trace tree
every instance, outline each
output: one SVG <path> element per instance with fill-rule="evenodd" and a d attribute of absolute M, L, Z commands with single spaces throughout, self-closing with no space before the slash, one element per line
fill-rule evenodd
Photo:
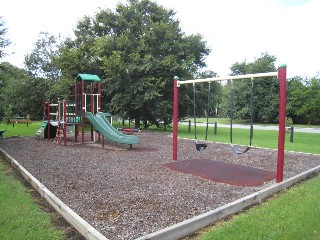
<path fill-rule="evenodd" d="M 206 116 L 207 111 L 209 107 L 209 115 L 216 115 L 215 110 L 221 102 L 222 94 L 222 88 L 220 82 L 210 82 L 210 99 L 208 99 L 209 91 L 209 83 L 195 83 L 194 87 L 191 85 L 183 85 L 179 88 L 182 89 L 183 87 L 188 88 L 189 95 L 191 108 L 187 108 L 189 117 L 194 115 L 193 103 L 196 107 L 196 117 Z M 209 71 L 196 75 L 195 79 L 213 78 L 217 76 L 216 72 Z M 195 98 L 194 100 L 194 95 L 193 91 L 195 90 Z M 208 100 L 210 101 L 209 104 L 210 104 L 208 107 Z M 195 100 L 195 102 L 195 103 L 192 102 Z M 181 101 L 187 101 L 183 100 Z"/>
<path fill-rule="evenodd" d="M 288 80 L 287 91 L 287 116 L 291 117 L 294 123 L 303 123 L 307 122 L 307 119 L 305 113 L 302 109 L 303 109 L 303 105 L 307 102 L 309 97 L 306 95 L 307 87 L 304 83 L 305 81 L 301 77 L 297 76 Z"/>
<path fill-rule="evenodd" d="M 75 76 L 70 76 L 66 74 L 62 75 L 60 67 L 61 63 L 60 54 L 60 48 L 62 48 L 62 39 L 60 36 L 56 36 L 52 35 L 47 32 L 40 32 L 38 41 L 37 39 L 34 49 L 25 58 L 25 63 L 27 71 L 32 75 L 32 81 L 35 86 L 46 86 L 47 90 L 44 94 L 39 94 L 39 96 L 42 96 L 47 99 L 52 99 L 56 100 L 58 97 L 61 98 L 67 99 L 73 94 L 74 86 L 73 80 Z"/>
<path fill-rule="evenodd" d="M 59 52 L 58 52 L 61 41 L 60 37 L 56 37 L 51 35 L 47 32 L 40 32 L 39 37 L 35 44 L 35 48 L 31 52 L 31 53 L 26 55 L 25 60 L 26 69 L 34 76 L 40 78 L 55 80 L 60 79 L 61 75 L 60 69 L 57 63 L 56 59 L 58 56 Z"/>
<path fill-rule="evenodd" d="M 27 72 L 14 66 L 9 63 L 4 62 L 0 64 L 0 77 L 3 81 L 1 86 L 0 99 L 0 115 L 4 115 L 8 119 L 13 116 L 22 116 L 26 117 L 28 115 L 32 117 L 37 117 L 41 114 L 42 110 L 42 101 L 48 89 L 45 84 L 45 82 L 33 77 Z"/>
<path fill-rule="evenodd" d="M 169 122 L 172 114 L 172 80 L 175 75 L 190 79 L 205 66 L 204 60 L 210 51 L 200 35 L 194 35 L 186 36 L 179 27 L 179 21 L 174 18 L 175 14 L 173 10 L 167 10 L 150 0 L 130 0 L 125 4 L 118 3 L 115 12 L 109 9 L 98 12 L 94 18 L 85 17 L 79 22 L 75 31 L 76 39 L 67 41 L 61 51 L 62 72 L 71 74 L 81 71 L 101 75 L 107 87 L 103 92 L 111 100 L 107 105 L 109 111 L 125 114 L 136 122 L 138 128 L 142 118 L 145 123 L 154 121 L 159 118 Z M 180 92 L 182 97 L 189 93 L 184 90 Z"/>
<path fill-rule="evenodd" d="M 5 36 L 7 32 L 7 28 L 5 28 L 5 20 L 4 22 L 3 17 L 0 16 L 0 59 L 6 56 L 7 54 L 5 52 L 5 48 L 9 46 L 11 43 L 11 41 L 5 38 Z"/>
<path fill-rule="evenodd" d="M 307 91 L 305 92 L 305 96 L 308 96 L 307 100 L 304 105 L 303 104 L 302 111 L 306 113 L 304 114 L 306 115 L 308 120 L 308 124 L 315 124 L 320 123 L 320 79 L 312 78 L 307 83 Z"/>
<path fill-rule="evenodd" d="M 300 77 L 295 77 L 289 80 L 288 86 L 287 103 L 287 108 L 288 116 L 292 117 L 293 121 L 296 123 L 302 123 L 315 124 L 320 122 L 320 80 L 315 77 L 310 79 L 303 79 Z"/>
<path fill-rule="evenodd" d="M 253 81 L 254 86 L 253 99 L 253 110 L 254 114 L 253 117 L 254 121 L 268 123 L 277 121 L 278 117 L 278 112 L 279 84 L 277 79 L 273 77 L 268 77 L 264 78 L 260 78 Z M 226 86 L 223 107 L 224 111 L 223 112 L 225 116 L 230 116 L 230 99 L 232 92 L 232 85 L 233 87 L 233 117 L 240 119 L 249 119 L 251 115 L 250 103 L 251 93 L 251 79 L 245 79 L 243 80 L 229 81 Z M 276 58 L 268 53 L 263 53 L 260 57 L 255 59 L 254 62 L 250 63 L 243 62 L 239 63 L 237 62 L 231 66 L 232 75 L 242 75 L 255 73 L 272 72 L 276 71 L 275 64 Z"/>

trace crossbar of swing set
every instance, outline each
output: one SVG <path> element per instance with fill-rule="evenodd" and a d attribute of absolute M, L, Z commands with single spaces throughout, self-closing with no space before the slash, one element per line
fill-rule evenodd
<path fill-rule="evenodd" d="M 178 88 L 180 85 L 194 83 L 198 83 L 209 82 L 227 80 L 237 80 L 251 78 L 249 79 L 256 78 L 267 77 L 278 76 L 278 72 L 268 72 L 266 73 L 249 74 L 243 75 L 230 76 L 220 77 L 211 78 L 199 79 L 189 80 L 179 81 L 178 79 L 177 84 Z"/>

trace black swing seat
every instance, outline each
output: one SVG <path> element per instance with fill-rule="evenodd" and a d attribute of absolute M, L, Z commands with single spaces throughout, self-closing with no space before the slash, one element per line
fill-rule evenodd
<path fill-rule="evenodd" d="M 231 143 L 230 144 L 230 145 L 232 149 L 234 152 L 234 153 L 238 154 L 242 154 L 248 152 L 251 148 L 251 146 L 249 146 L 243 151 L 239 150 L 236 146 Z"/>
<path fill-rule="evenodd" d="M 196 142 L 196 149 L 199 151 L 205 150 L 207 147 L 207 143 L 200 143 Z"/>

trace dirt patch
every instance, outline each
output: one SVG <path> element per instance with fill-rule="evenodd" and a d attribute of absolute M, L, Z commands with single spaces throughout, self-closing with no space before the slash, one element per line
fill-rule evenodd
<path fill-rule="evenodd" d="M 271 180 L 263 185 L 250 187 L 234 186 L 207 180 L 193 175 L 175 172 L 165 169 L 162 165 L 172 161 L 172 139 L 170 134 L 142 131 L 138 133 L 142 142 L 131 150 L 126 146 L 122 146 L 105 142 L 105 149 L 98 144 L 74 144 L 70 142 L 68 146 L 59 145 L 43 140 L 38 141 L 32 138 L 9 138 L 1 141 L 1 147 L 5 150 L 60 199 L 109 239 L 133 239 L 198 215 L 255 192 L 273 184 L 276 180 Z M 205 159 L 215 161 L 220 161 L 272 171 L 276 171 L 277 159 L 277 151 L 253 148 L 245 154 L 238 155 L 233 153 L 229 145 L 213 143 L 208 143 L 206 150 L 200 152 L 195 149 L 194 141 L 180 139 L 178 143 L 178 160 Z M 286 152 L 285 157 L 284 178 L 286 179 L 307 170 L 320 164 L 320 156 L 316 155 Z"/>

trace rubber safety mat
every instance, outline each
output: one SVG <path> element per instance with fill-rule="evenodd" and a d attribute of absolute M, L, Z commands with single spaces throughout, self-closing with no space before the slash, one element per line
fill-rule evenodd
<path fill-rule="evenodd" d="M 239 186 L 256 186 L 261 185 L 265 182 L 272 180 L 276 177 L 276 173 L 272 171 L 265 170 L 246 166 L 223 162 L 204 159 L 192 159 L 194 160 L 189 160 L 172 162 L 162 165 L 166 168 L 175 171 L 183 173 L 190 174 L 209 180 L 222 183 Z"/>

